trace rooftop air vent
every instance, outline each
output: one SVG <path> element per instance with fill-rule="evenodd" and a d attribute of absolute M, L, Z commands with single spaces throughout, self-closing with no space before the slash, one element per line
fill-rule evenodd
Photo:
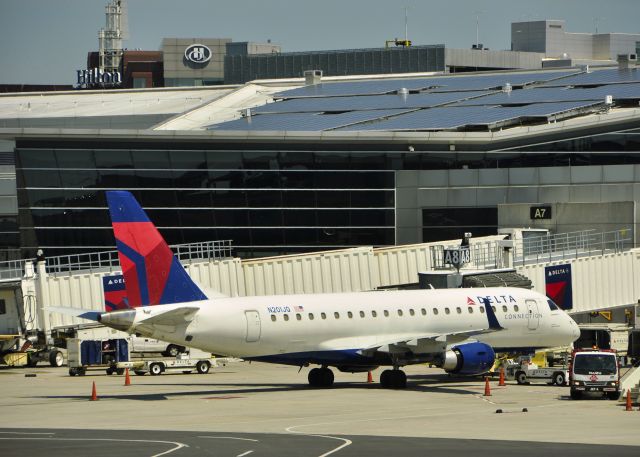
<path fill-rule="evenodd" d="M 323 74 L 322 70 L 305 70 L 304 73 L 305 81 L 305 85 L 316 85 L 321 83 Z"/>

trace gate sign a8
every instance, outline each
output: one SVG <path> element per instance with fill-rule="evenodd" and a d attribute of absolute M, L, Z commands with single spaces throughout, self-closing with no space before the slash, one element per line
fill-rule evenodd
<path fill-rule="evenodd" d="M 470 250 L 467 248 L 459 248 L 455 249 L 444 249 L 444 264 L 452 265 L 457 268 L 459 268 L 464 264 L 470 262 Z"/>

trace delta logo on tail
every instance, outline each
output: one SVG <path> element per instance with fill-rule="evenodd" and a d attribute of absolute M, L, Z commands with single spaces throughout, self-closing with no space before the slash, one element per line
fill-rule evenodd
<path fill-rule="evenodd" d="M 112 276 L 104 276 L 103 279 L 104 301 L 106 311 L 111 311 L 130 308 L 127 298 L 126 293 L 124 278 L 122 275 L 114 275 Z"/>
<path fill-rule="evenodd" d="M 207 299 L 204 294 L 189 277 L 160 234 L 131 193 L 124 191 L 108 191 L 106 194 L 121 267 L 123 272 L 128 304 L 132 308 L 162 304 L 191 302 Z"/>

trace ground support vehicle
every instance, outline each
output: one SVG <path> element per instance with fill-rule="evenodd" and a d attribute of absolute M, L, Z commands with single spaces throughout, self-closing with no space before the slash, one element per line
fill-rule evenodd
<path fill-rule="evenodd" d="M 88 369 L 105 369 L 108 374 L 123 374 L 126 369 L 118 364 L 129 362 L 130 357 L 128 340 L 122 338 L 118 338 L 101 340 L 84 340 L 73 338 L 67 341 L 69 373 L 70 376 L 85 375 Z"/>
<path fill-rule="evenodd" d="M 131 368 L 136 375 L 144 375 L 148 373 L 153 376 L 159 375 L 165 372 L 178 371 L 188 374 L 195 371 L 199 374 L 204 374 L 208 373 L 210 368 L 217 366 L 216 359 L 209 353 L 191 348 L 187 354 L 180 354 L 174 358 L 153 358 L 141 360 L 133 360 L 128 363 L 119 364 L 116 366 Z"/>
<path fill-rule="evenodd" d="M 582 398 L 583 394 L 588 393 L 594 393 L 603 395 L 612 400 L 616 400 L 620 398 L 621 393 L 620 388 L 620 369 L 618 356 L 616 351 L 612 349 L 577 349 L 573 351 L 571 361 L 569 372 L 570 380 L 570 394 L 572 399 L 576 400 Z"/>
<path fill-rule="evenodd" d="M 517 383 L 521 385 L 530 383 L 532 381 L 542 381 L 560 386 L 566 385 L 569 376 L 567 367 L 556 367 L 540 368 L 536 363 L 530 363 L 524 362 L 517 365 L 513 365 L 507 368 L 507 378 L 511 378 L 515 379 Z"/>
<path fill-rule="evenodd" d="M 63 365 L 64 361 L 64 352 L 60 348 L 35 342 L 32 339 L 26 338 L 21 335 L 0 335 L 0 365 L 19 366 L 25 366 L 32 367 L 43 361 L 47 362 L 53 367 L 59 367 Z"/>

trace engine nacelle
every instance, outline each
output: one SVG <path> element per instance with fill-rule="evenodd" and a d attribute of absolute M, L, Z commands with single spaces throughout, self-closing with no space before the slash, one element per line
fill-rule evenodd
<path fill-rule="evenodd" d="M 491 346 L 484 343 L 476 342 L 472 343 L 468 343 L 456 346 L 445 352 L 442 368 L 449 373 L 467 375 L 476 375 L 484 373 L 490 370 L 495 361 L 495 353 Z"/>

